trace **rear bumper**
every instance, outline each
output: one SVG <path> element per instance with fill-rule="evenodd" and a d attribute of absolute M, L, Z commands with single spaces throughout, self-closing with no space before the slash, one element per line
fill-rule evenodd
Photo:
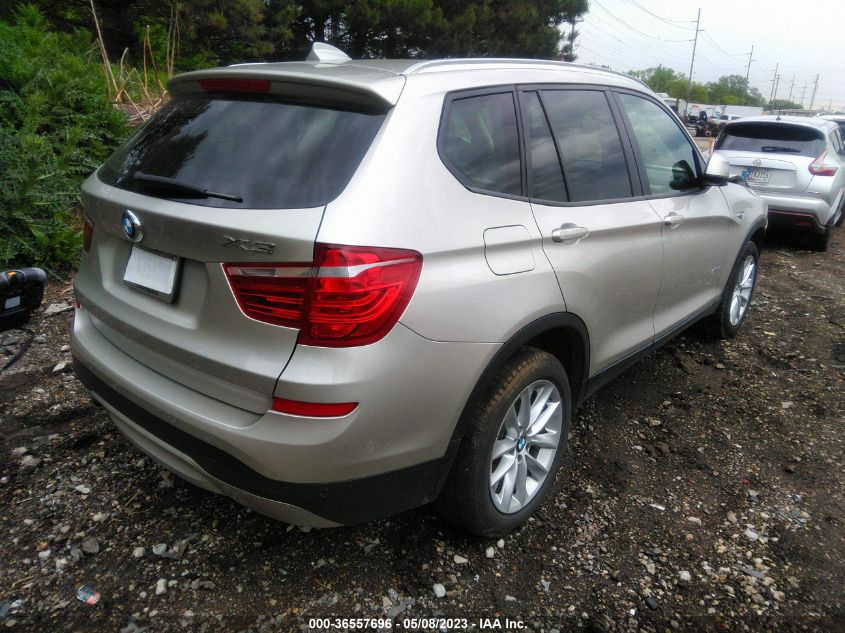
<path fill-rule="evenodd" d="M 802 212 L 785 211 L 777 209 L 769 209 L 769 226 L 773 229 L 783 228 L 815 233 L 824 233 L 826 229 L 825 225 L 820 224 L 819 219 L 813 214 Z"/>
<path fill-rule="evenodd" d="M 769 216 L 775 227 L 779 224 L 782 226 L 786 225 L 809 230 L 823 231 L 833 214 L 833 210 L 830 204 L 823 199 L 812 197 L 777 195 L 758 191 L 759 195 L 768 202 Z M 816 226 L 806 226 L 802 223 L 809 220 Z"/>
<path fill-rule="evenodd" d="M 458 416 L 474 383 L 469 377 L 466 364 L 450 358 L 454 352 L 468 356 L 462 346 L 434 348 L 449 357 L 436 370 L 448 377 L 447 384 L 464 385 L 460 391 L 432 393 L 442 382 L 435 377 L 423 383 L 414 370 L 414 353 L 419 360 L 423 350 L 407 350 L 408 339 L 423 347 L 436 345 L 402 327 L 393 344 L 402 362 L 411 365 L 407 372 L 395 365 L 382 368 L 399 380 L 410 380 L 408 401 L 420 397 L 442 403 L 453 399 L 454 417 L 433 405 L 431 409 L 378 410 L 379 403 L 393 400 L 376 398 L 378 391 L 362 394 L 358 410 L 343 418 L 313 419 L 268 412 L 264 415 L 252 414 L 205 396 L 169 379 L 129 357 L 99 333 L 84 309 L 78 310 L 72 328 L 71 343 L 77 377 L 108 410 L 118 428 L 143 451 L 185 479 L 207 489 L 229 496 L 249 507 L 286 522 L 315 526 L 354 524 L 399 512 L 435 500 L 449 470 L 456 445 L 449 441 Z M 334 392 L 328 392 L 321 401 L 333 401 Z M 484 356 L 496 350 L 484 346 Z"/>
<path fill-rule="evenodd" d="M 435 499 L 449 467 L 447 459 L 436 460 L 397 471 L 350 481 L 315 484 L 290 483 L 271 479 L 262 475 L 224 451 L 189 434 L 153 415 L 113 389 L 77 359 L 73 365 L 77 377 L 108 410 L 117 428 L 134 444 L 169 470 L 199 487 L 228 496 L 242 504 L 266 515 L 293 524 L 320 527 L 354 524 L 406 510 Z"/>

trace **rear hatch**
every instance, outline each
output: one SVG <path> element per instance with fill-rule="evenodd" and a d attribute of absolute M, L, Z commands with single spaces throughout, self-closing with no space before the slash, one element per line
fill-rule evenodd
<path fill-rule="evenodd" d="M 727 124 L 713 147 L 730 165 L 730 176 L 742 176 L 751 187 L 762 192 L 789 194 L 800 194 L 805 192 L 813 177 L 808 168 L 826 149 L 823 132 L 810 127 L 780 122 L 740 122 Z"/>
<path fill-rule="evenodd" d="M 113 344 L 153 370 L 207 395 L 254 412 L 266 411 L 276 380 L 295 348 L 298 331 L 245 316 L 232 293 L 224 264 L 300 264 L 307 275 L 325 205 L 344 189 L 383 123 L 389 106 L 356 93 L 353 105 L 332 103 L 332 91 L 312 87 L 305 91 L 286 85 L 280 93 L 269 79 L 235 79 L 225 78 L 181 83 L 174 99 L 118 149 L 83 187 L 86 216 L 93 228 L 89 254 L 84 257 L 76 282 L 78 296 L 97 330 Z M 258 266 L 248 270 L 261 275 L 272 269 Z M 268 311 L 286 307 L 269 305 Z"/>

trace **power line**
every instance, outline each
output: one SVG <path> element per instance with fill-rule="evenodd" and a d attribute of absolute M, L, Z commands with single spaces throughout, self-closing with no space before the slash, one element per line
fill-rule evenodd
<path fill-rule="evenodd" d="M 584 23 L 589 25 L 592 21 L 605 29 L 599 33 L 618 40 L 625 46 L 630 46 L 633 44 L 622 42 L 616 38 L 616 33 L 627 38 L 638 48 L 645 47 L 656 57 L 672 57 L 676 58 L 680 57 L 680 52 L 668 46 L 654 42 L 644 42 L 635 36 L 625 31 L 614 24 L 609 22 L 605 22 L 604 19 L 598 20 L 600 14 L 594 14 Z M 656 50 L 652 48 L 652 45 L 661 47 L 662 50 Z M 608 29 L 613 29 L 613 33 L 609 32 Z"/>
<path fill-rule="evenodd" d="M 651 35 L 635 28 L 604 7 L 598 0 L 592 0 L 592 3 L 601 8 L 605 12 L 626 27 L 648 38 L 664 42 L 675 43 L 689 42 L 692 40 L 670 40 Z"/>
<path fill-rule="evenodd" d="M 748 54 L 732 54 L 725 51 L 717 44 L 707 30 L 703 30 L 704 36 L 707 41 L 719 52 L 728 57 L 735 58 L 743 57 Z"/>
<path fill-rule="evenodd" d="M 702 54 L 701 51 L 698 51 L 697 55 L 704 61 L 717 70 L 722 71 L 728 72 L 732 72 L 736 69 L 718 65 L 713 62 Z"/>
<path fill-rule="evenodd" d="M 677 22 L 691 23 L 694 21 L 688 20 L 673 20 L 665 18 L 654 13 L 635 0 L 626 0 L 631 4 L 637 7 L 649 15 L 667 24 L 676 28 L 692 31 L 692 27 L 681 26 L 674 23 Z"/>

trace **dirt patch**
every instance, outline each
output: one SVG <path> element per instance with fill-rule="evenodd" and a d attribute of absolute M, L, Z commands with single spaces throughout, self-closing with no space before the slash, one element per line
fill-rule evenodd
<path fill-rule="evenodd" d="M 313 617 L 458 617 L 478 631 L 482 618 L 509 617 L 533 631 L 796 630 L 845 631 L 845 470 L 842 391 L 845 366 L 845 235 L 839 230 L 827 254 L 808 253 L 793 240 L 770 241 L 762 255 L 759 284 L 750 318 L 738 339 L 718 343 L 696 328 L 662 348 L 588 400 L 572 426 L 568 453 L 553 496 L 526 526 L 498 543 L 472 537 L 424 508 L 355 528 L 307 531 L 282 525 L 176 479 L 129 446 L 66 368 L 53 370 L 67 360 L 67 312 L 37 317 L 0 349 L 10 359 L 29 335 L 33 340 L 25 354 L 0 376 L 0 518 L 3 528 L 0 538 L 0 623 L 26 630 L 201 630 L 300 631 Z M 92 585 L 104 598 L 94 607 L 74 598 L 82 584 Z M 50 285 L 44 306 L 69 302 L 68 287 Z M 433 585 L 442 583 L 447 595 L 437 599 Z"/>

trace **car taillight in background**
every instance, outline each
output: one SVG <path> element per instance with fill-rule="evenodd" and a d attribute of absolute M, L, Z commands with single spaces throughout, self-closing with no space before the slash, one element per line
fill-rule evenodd
<path fill-rule="evenodd" d="M 826 149 L 822 154 L 817 157 L 809 166 L 810 173 L 816 176 L 833 176 L 836 174 L 838 167 L 836 164 L 826 162 L 828 152 Z"/>
<path fill-rule="evenodd" d="M 94 229 L 94 225 L 92 221 L 86 216 L 83 219 L 83 249 L 86 253 L 90 251 L 91 242 L 93 234 Z"/>
<path fill-rule="evenodd" d="M 230 286 L 241 309 L 248 317 L 272 324 L 300 329 L 298 344 L 327 347 L 345 347 L 370 344 L 382 338 L 393 328 L 413 295 L 422 267 L 422 254 L 403 249 L 316 244 L 314 263 L 257 264 L 235 263 L 223 264 Z"/>

